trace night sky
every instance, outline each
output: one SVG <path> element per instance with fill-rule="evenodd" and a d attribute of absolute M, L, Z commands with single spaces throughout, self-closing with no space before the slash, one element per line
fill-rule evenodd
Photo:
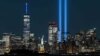
<path fill-rule="evenodd" d="M 100 0 L 69 0 L 68 3 L 68 29 L 69 27 L 68 31 L 69 31 L 73 34 L 74 34 L 83 29 L 84 30 L 89 29 L 95 27 L 97 28 L 97 36 L 99 40 L 100 38 L 99 36 L 100 32 L 100 23 L 99 25 L 100 21 Z M 35 33 L 36 36 L 42 36 L 43 34 L 45 35 L 45 39 L 47 39 L 48 29 L 48 22 L 50 22 L 54 21 L 58 23 L 58 0 L 29 0 L 28 14 L 30 14 L 31 18 L 31 32 Z M 17 35 L 22 35 L 23 27 L 23 16 L 25 13 L 25 0 L 0 0 L 0 34 L 6 32 L 12 32 L 16 34 Z"/>

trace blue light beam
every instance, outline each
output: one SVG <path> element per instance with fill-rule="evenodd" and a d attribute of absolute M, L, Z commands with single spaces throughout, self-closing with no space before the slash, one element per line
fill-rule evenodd
<path fill-rule="evenodd" d="M 58 38 L 59 42 L 61 42 L 61 38 L 62 34 L 61 36 L 62 30 L 62 8 L 61 10 L 62 6 L 62 0 L 59 0 L 59 37 L 58 35 L 59 40 Z"/>
<path fill-rule="evenodd" d="M 64 0 L 64 35 L 66 41 L 67 35 L 67 0 Z"/>

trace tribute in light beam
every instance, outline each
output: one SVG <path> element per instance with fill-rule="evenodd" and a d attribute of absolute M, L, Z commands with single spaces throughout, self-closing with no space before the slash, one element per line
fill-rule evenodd
<path fill-rule="evenodd" d="M 64 36 L 66 40 L 67 34 L 67 0 L 64 0 Z"/>
<path fill-rule="evenodd" d="M 59 0 L 59 34 L 58 39 L 59 37 L 59 42 L 61 42 L 61 38 L 62 34 L 61 36 L 62 30 L 62 8 L 61 10 L 62 6 L 62 0 Z"/>

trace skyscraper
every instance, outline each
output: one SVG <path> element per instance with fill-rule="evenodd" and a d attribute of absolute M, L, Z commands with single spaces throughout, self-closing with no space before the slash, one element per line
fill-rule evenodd
<path fill-rule="evenodd" d="M 23 35 L 25 44 L 27 44 L 30 36 L 30 15 L 28 15 L 27 11 L 28 13 L 28 3 L 26 1 L 25 7 L 25 11 L 24 20 L 23 18 L 24 24 Z"/>
<path fill-rule="evenodd" d="M 54 53 L 54 51 L 55 47 L 54 49 L 55 44 L 53 43 L 56 43 L 58 39 L 57 38 L 58 34 L 57 36 L 58 32 L 58 28 L 56 23 L 55 22 L 51 22 L 49 23 L 48 34 L 48 38 L 49 50 L 50 53 Z"/>
<path fill-rule="evenodd" d="M 10 34 L 8 33 L 4 33 L 3 36 L 3 40 L 5 43 L 5 47 L 4 45 L 5 49 L 4 47 L 5 53 L 9 53 L 10 51 Z"/>
<path fill-rule="evenodd" d="M 48 43 L 49 45 L 53 45 L 53 43 L 57 40 L 57 36 L 58 28 L 55 22 L 51 22 L 49 23 L 48 34 Z"/>

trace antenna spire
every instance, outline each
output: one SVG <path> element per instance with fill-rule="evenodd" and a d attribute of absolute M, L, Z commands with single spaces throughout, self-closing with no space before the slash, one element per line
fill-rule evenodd
<path fill-rule="evenodd" d="M 28 4 L 27 0 L 26 0 L 25 7 L 25 12 L 27 15 L 28 9 Z"/>

